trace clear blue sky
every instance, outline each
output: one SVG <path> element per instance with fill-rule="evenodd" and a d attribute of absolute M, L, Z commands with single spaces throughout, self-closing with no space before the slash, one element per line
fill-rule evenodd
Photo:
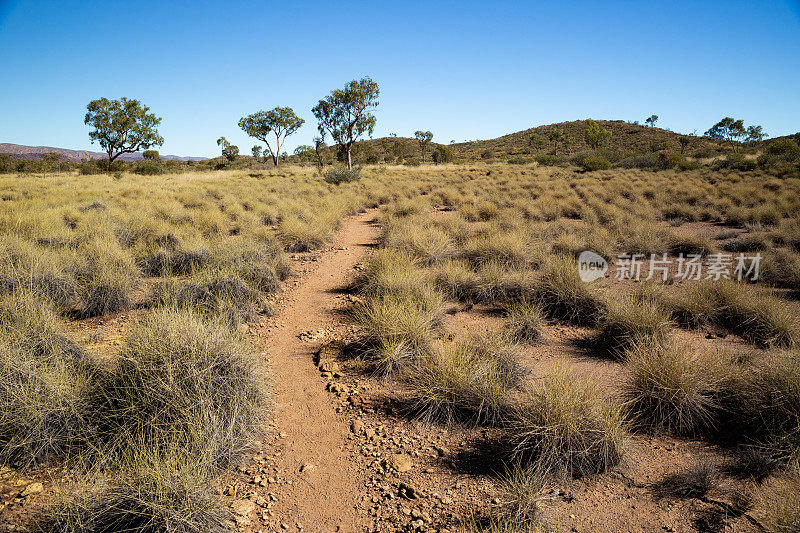
<path fill-rule="evenodd" d="M 641 120 L 654 112 L 661 117 L 659 125 L 678 131 L 701 133 L 726 114 L 762 125 L 771 137 L 800 131 L 800 1 L 769 1 L 502 1 L 403 1 L 325 2 L 307 1 L 153 2 L 0 0 L 0 142 L 94 150 L 83 122 L 86 103 L 101 96 L 139 98 L 163 119 L 160 130 L 166 141 L 162 154 L 216 155 L 216 139 L 223 134 L 247 154 L 255 142 L 237 128 L 237 119 L 256 110 L 289 105 L 307 122 L 286 147 L 309 143 L 317 128 L 310 109 L 333 88 L 368 74 L 381 85 L 376 135 L 412 135 L 416 129 L 432 130 L 437 141 L 485 139 L 543 124 L 584 118 Z"/>

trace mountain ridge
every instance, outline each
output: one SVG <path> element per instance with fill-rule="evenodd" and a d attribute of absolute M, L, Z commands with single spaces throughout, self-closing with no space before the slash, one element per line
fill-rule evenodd
<path fill-rule="evenodd" d="M 51 153 L 57 153 L 64 159 L 78 162 L 84 159 L 96 159 L 107 158 L 107 154 L 103 152 L 98 152 L 86 150 L 77 150 L 46 146 L 32 146 L 9 143 L 0 143 L 0 154 L 8 154 L 17 159 L 40 159 L 44 154 Z M 194 161 L 200 161 L 208 159 L 207 157 L 179 156 L 173 155 L 161 155 L 160 157 L 165 160 Z M 118 159 L 129 161 L 134 161 L 143 159 L 142 153 L 134 153 L 132 154 L 122 154 Z"/>

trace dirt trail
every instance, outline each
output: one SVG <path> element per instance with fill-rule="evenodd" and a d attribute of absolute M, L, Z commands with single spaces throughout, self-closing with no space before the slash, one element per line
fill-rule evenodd
<path fill-rule="evenodd" d="M 349 429 L 344 418 L 335 412 L 325 388 L 325 382 L 314 364 L 313 357 L 320 343 L 299 339 L 301 333 L 330 327 L 337 322 L 336 309 L 342 305 L 337 298 L 337 290 L 344 288 L 352 269 L 378 239 L 380 229 L 372 223 L 374 210 L 344 219 L 330 250 L 322 254 L 313 270 L 303 275 L 297 285 L 287 289 L 277 306 L 275 316 L 263 325 L 259 338 L 265 356 L 269 357 L 273 383 L 276 431 L 282 453 L 275 459 L 275 465 L 294 482 L 275 486 L 271 491 L 278 497 L 273 510 L 277 519 L 295 531 L 298 522 L 308 531 L 360 531 L 355 507 L 360 477 L 358 468 L 351 461 L 344 448 Z"/>

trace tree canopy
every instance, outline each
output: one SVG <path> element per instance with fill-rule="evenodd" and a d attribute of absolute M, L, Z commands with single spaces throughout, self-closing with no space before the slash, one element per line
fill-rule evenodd
<path fill-rule="evenodd" d="M 705 135 L 712 138 L 727 141 L 730 143 L 734 151 L 737 152 L 737 142 L 746 136 L 747 132 L 742 119 L 735 119 L 731 117 L 725 117 L 706 131 Z"/>
<path fill-rule="evenodd" d="M 261 111 L 239 119 L 238 126 L 250 136 L 260 140 L 266 144 L 267 150 L 275 165 L 278 166 L 281 155 L 281 148 L 286 138 L 294 133 L 304 124 L 304 120 L 296 115 L 291 107 L 276 107 L 269 111 Z M 275 135 L 275 146 L 274 151 L 268 136 Z"/>
<path fill-rule="evenodd" d="M 766 135 L 761 125 L 752 125 L 747 128 L 747 134 L 746 141 L 752 143 L 756 143 L 764 139 Z"/>
<path fill-rule="evenodd" d="M 311 110 L 317 119 L 320 133 L 328 132 L 336 143 L 345 148 L 348 168 L 352 168 L 351 147 L 364 132 L 371 136 L 377 121 L 371 111 L 378 106 L 379 87 L 377 83 L 367 76 L 359 80 L 354 80 L 347 83 L 343 89 L 335 89 Z"/>
<path fill-rule="evenodd" d="M 84 123 L 95 129 L 88 134 L 93 144 L 96 140 L 107 154 L 110 163 L 124 153 L 133 153 L 140 150 L 162 145 L 165 141 L 158 133 L 157 128 L 162 119 L 149 111 L 149 107 L 136 100 L 123 97 L 119 100 L 110 100 L 106 98 L 101 98 L 90 102 L 87 107 Z"/>
<path fill-rule="evenodd" d="M 429 131 L 423 131 L 419 130 L 415 132 L 415 137 L 420 145 L 421 155 L 421 159 L 424 161 L 425 150 L 428 144 L 432 141 L 433 137 L 433 133 Z"/>
<path fill-rule="evenodd" d="M 591 119 L 588 119 L 585 134 L 585 140 L 588 146 L 593 149 L 598 149 L 605 145 L 612 135 L 612 131 L 601 127 L 597 122 Z"/>
<path fill-rule="evenodd" d="M 217 145 L 221 147 L 221 153 L 223 157 L 229 161 L 233 162 L 239 154 L 239 150 L 238 146 L 230 144 L 225 137 L 220 137 L 217 141 Z"/>

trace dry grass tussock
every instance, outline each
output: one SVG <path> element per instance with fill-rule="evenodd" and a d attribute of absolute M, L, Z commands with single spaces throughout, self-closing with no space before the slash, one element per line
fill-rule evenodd
<path fill-rule="evenodd" d="M 410 409 L 419 418 L 429 423 L 434 422 L 446 424 L 460 423 L 495 424 L 501 420 L 508 408 L 511 393 L 521 388 L 525 372 L 521 367 L 517 349 L 500 336 L 478 336 L 468 335 L 444 342 L 428 355 L 417 358 L 404 376 L 412 397 Z"/>
<path fill-rule="evenodd" d="M 604 472 L 622 459 L 625 430 L 621 410 L 606 398 L 594 382 L 577 376 L 566 367 L 561 367 L 536 382 L 533 387 L 511 412 L 509 422 L 509 437 L 514 444 L 514 455 L 529 471 L 559 476 L 566 475 L 578 477 Z"/>

